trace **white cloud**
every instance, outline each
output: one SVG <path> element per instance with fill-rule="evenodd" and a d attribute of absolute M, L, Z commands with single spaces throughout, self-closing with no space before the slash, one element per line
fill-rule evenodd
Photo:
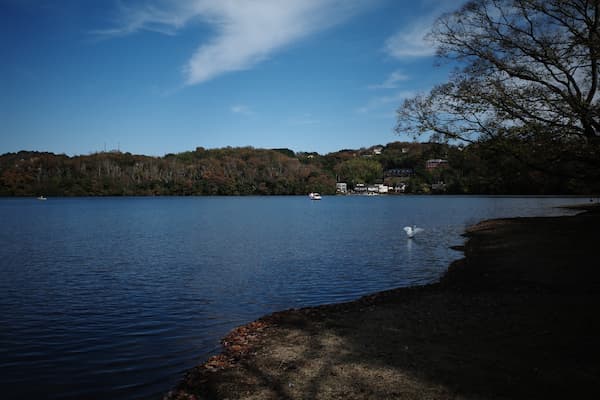
<path fill-rule="evenodd" d="M 410 26 L 401 30 L 386 40 L 384 49 L 391 56 L 399 59 L 407 57 L 421 57 L 435 55 L 435 43 L 425 38 L 432 26 L 433 21 L 427 21 L 423 20 L 413 24 Z"/>
<path fill-rule="evenodd" d="M 399 59 L 406 58 L 431 56 L 435 54 L 436 48 L 435 42 L 427 38 L 427 35 L 431 30 L 437 18 L 446 12 L 454 11 L 461 7 L 465 0 L 458 1 L 454 0 L 441 0 L 434 2 L 424 0 L 423 4 L 428 7 L 435 6 L 430 12 L 416 19 L 411 23 L 399 30 L 385 41 L 384 47 L 384 51 L 391 56 Z"/>
<path fill-rule="evenodd" d="M 368 86 L 369 89 L 393 89 L 398 87 L 399 82 L 407 80 L 408 76 L 403 73 L 398 69 L 390 74 L 386 80 L 382 83 Z"/>
<path fill-rule="evenodd" d="M 147 0 L 135 6 L 121 6 L 119 20 L 115 28 L 94 32 L 101 35 L 114 36 L 125 35 L 145 30 L 169 34 L 173 34 L 193 21 L 201 21 L 214 27 L 216 34 L 212 39 L 201 44 L 183 68 L 186 83 L 190 85 L 204 82 L 228 72 L 244 70 L 250 68 L 281 48 L 320 30 L 328 28 L 346 19 L 366 3 L 366 0 L 209 0 L 183 0 L 177 1 Z"/>
<path fill-rule="evenodd" d="M 112 28 L 92 31 L 91 33 L 101 36 L 123 36 L 141 31 L 151 31 L 169 35 L 174 35 L 189 22 L 199 15 L 196 10 L 192 2 L 184 1 L 170 1 L 172 2 L 158 0 L 154 1 L 149 0 L 141 3 L 126 2 L 117 2 L 118 6 L 117 15 L 115 19 L 115 26 Z"/>
<path fill-rule="evenodd" d="M 231 107 L 231 112 L 237 114 L 245 115 L 246 116 L 255 115 L 255 112 L 249 107 L 245 105 L 235 105 Z"/>

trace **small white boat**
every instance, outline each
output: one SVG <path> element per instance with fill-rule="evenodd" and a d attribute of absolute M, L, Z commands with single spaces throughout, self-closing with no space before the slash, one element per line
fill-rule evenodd
<path fill-rule="evenodd" d="M 316 192 L 313 192 L 309 193 L 309 198 L 312 200 L 321 200 L 322 198 L 320 194 Z"/>
<path fill-rule="evenodd" d="M 43 196 L 40 196 L 36 198 L 38 199 L 36 200 L 40 200 L 44 201 L 48 199 L 47 198 Z"/>

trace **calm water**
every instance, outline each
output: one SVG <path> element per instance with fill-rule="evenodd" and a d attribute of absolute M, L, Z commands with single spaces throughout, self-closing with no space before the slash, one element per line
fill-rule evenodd
<path fill-rule="evenodd" d="M 219 350 L 219 341 L 231 328 L 273 311 L 294 307 L 349 300 L 374 291 L 435 281 L 459 254 L 447 248 L 464 242 L 460 236 L 466 226 L 488 217 L 563 214 L 552 206 L 590 201 L 586 199 L 403 196 L 399 197 L 326 197 L 318 203 L 303 197 L 99 198 L 52 199 L 44 202 L 31 199 L 0 199 L 0 397 L 5 398 L 159 398 L 177 382 L 183 372 Z M 416 240 L 408 240 L 401 227 L 414 224 L 426 229 Z"/>

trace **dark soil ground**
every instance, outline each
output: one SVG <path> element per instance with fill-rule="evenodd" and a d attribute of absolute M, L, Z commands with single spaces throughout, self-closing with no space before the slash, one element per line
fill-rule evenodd
<path fill-rule="evenodd" d="M 471 228 L 466 235 L 465 258 L 452 264 L 440 283 L 421 287 L 405 288 L 379 293 L 348 303 L 285 311 L 265 317 L 231 332 L 223 341 L 224 352 L 190 371 L 176 389 L 167 395 L 168 399 L 536 399 L 600 399 L 600 260 L 600 210 L 591 208 L 588 212 L 572 217 L 510 219 L 486 221 Z"/>

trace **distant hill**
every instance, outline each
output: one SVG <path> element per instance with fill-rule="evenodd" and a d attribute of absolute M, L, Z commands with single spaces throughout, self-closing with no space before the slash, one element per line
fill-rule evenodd
<path fill-rule="evenodd" d="M 347 182 L 351 186 L 360 183 L 385 183 L 392 186 L 403 183 L 406 193 L 426 193 L 438 191 L 446 193 L 533 194 L 574 194 L 591 192 L 595 188 L 569 179 L 544 176 L 540 172 L 527 169 L 515 161 L 489 151 L 483 146 L 458 147 L 444 144 L 395 142 L 356 150 L 347 149 L 324 155 L 313 153 L 296 153 L 288 149 L 256 149 L 251 147 L 210 149 L 199 147 L 193 151 L 156 157 L 111 151 L 70 157 L 63 154 L 23 151 L 0 155 L 0 196 L 50 196 L 199 195 L 285 195 L 304 194 L 316 191 L 325 194 L 335 194 L 336 182 Z M 431 168 L 427 160 L 444 159 L 443 168 Z"/>

